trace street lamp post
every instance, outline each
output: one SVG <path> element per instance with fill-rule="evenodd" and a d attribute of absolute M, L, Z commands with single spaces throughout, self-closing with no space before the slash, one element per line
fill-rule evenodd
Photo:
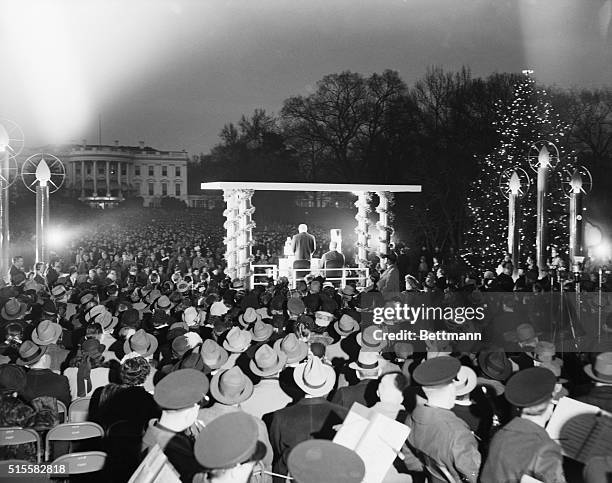
<path fill-rule="evenodd" d="M 48 262 L 48 252 L 47 235 L 49 220 L 49 182 L 51 179 L 51 173 L 48 165 L 43 157 L 36 168 L 35 175 L 38 182 L 36 189 L 36 262 Z"/>
<path fill-rule="evenodd" d="M 537 180 L 537 210 L 536 233 L 536 255 L 538 268 L 543 269 L 546 265 L 547 222 L 547 199 L 548 177 L 550 169 L 550 153 L 545 145 L 540 149 L 538 157 Z"/>
<path fill-rule="evenodd" d="M 502 195 L 508 199 L 508 234 L 507 238 L 508 246 L 508 253 L 510 253 L 513 266 L 516 271 L 518 267 L 520 249 L 519 224 L 519 219 L 520 199 L 524 197 L 529 190 L 530 184 L 529 176 L 522 168 L 510 168 L 501 173 L 499 184 L 499 189 Z"/>
<path fill-rule="evenodd" d="M 10 262 L 10 250 L 9 245 L 10 241 L 9 228 L 9 215 L 8 211 L 9 207 L 8 198 L 8 186 L 3 186 L 0 195 L 0 272 L 2 280 L 7 278 Z M 8 180 L 9 162 L 9 136 L 4 126 L 0 123 L 0 175 L 3 180 Z"/>
<path fill-rule="evenodd" d="M 21 174 L 22 180 L 27 188 L 36 193 L 36 249 L 35 258 L 36 262 L 49 262 L 48 242 L 49 208 L 49 195 L 58 190 L 63 184 L 65 177 L 65 170 L 61 161 L 56 157 L 52 155 L 39 153 L 31 156 L 23 163 Z"/>

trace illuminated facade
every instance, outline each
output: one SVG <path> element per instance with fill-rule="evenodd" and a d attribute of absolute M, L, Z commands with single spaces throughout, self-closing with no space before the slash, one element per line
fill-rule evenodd
<path fill-rule="evenodd" d="M 92 206 L 103 208 L 115 206 L 129 198 L 142 197 L 144 206 L 159 206 L 162 199 L 166 197 L 179 199 L 184 202 L 188 201 L 187 184 L 187 170 L 188 154 L 184 151 L 162 151 L 147 147 L 141 142 L 136 146 L 121 146 L 116 141 L 114 145 L 89 145 L 85 144 L 73 146 L 61 156 L 66 168 L 66 185 L 71 195 Z"/>

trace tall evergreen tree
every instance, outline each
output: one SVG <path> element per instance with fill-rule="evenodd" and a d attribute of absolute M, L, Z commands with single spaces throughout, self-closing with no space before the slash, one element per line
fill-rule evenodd
<path fill-rule="evenodd" d="M 495 124 L 501 143 L 491 154 L 478 161 L 479 169 L 478 178 L 472 183 L 466 204 L 470 222 L 464 236 L 462 256 L 467 263 L 475 267 L 490 269 L 497 266 L 507 249 L 508 205 L 499 188 L 500 175 L 508 168 L 523 168 L 530 175 L 531 185 L 529 193 L 521 202 L 519 218 L 520 258 L 524 261 L 527 255 L 535 253 L 536 199 L 536 174 L 530 167 L 528 157 L 532 146 L 539 141 L 553 142 L 559 150 L 559 163 L 550 175 L 548 201 L 548 250 L 554 246 L 560 254 L 567 253 L 568 237 L 567 219 L 568 203 L 562 188 L 561 175 L 572 162 L 571 153 L 565 151 L 565 137 L 569 130 L 553 110 L 545 90 L 538 88 L 530 71 L 525 71 L 524 78 L 514 86 L 512 99 L 506 105 L 499 100 L 496 104 L 498 118 Z"/>

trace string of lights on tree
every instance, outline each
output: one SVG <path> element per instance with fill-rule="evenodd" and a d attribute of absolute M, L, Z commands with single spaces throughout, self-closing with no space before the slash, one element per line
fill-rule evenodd
<path fill-rule="evenodd" d="M 514 86 L 512 100 L 508 106 L 498 100 L 495 107 L 497 114 L 496 129 L 502 140 L 493 153 L 478 161 L 479 178 L 472 183 L 468 194 L 467 205 L 469 224 L 464 237 L 464 249 L 461 255 L 470 266 L 487 269 L 495 268 L 507 250 L 507 220 L 508 214 L 507 201 L 498 192 L 498 181 L 501 173 L 506 169 L 520 167 L 531 173 L 527 156 L 531 146 L 538 141 L 550 141 L 558 147 L 560 160 L 555 173 L 550 175 L 548 212 L 549 245 L 557 248 L 559 253 L 566 253 L 568 244 L 567 225 L 568 207 L 558 174 L 571 164 L 572 153 L 565 152 L 563 139 L 569 131 L 568 127 L 553 110 L 546 91 L 538 88 L 530 70 L 525 72 L 524 78 Z M 525 261 L 526 257 L 535 252 L 536 207 L 535 190 L 531 190 L 521 204 L 519 218 L 520 260 Z"/>

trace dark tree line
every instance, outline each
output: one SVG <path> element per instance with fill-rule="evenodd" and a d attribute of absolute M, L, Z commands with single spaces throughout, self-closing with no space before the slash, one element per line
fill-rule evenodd
<path fill-rule="evenodd" d="M 394 70 L 368 76 L 348 71 L 323 77 L 312 94 L 294 96 L 285 100 L 277 117 L 259 109 L 237 122 L 225 125 L 220 132 L 220 141 L 209 153 L 196 156 L 190 166 L 190 180 L 261 181 L 289 181 L 420 184 L 424 187 L 420 195 L 401 195 L 395 207 L 398 226 L 408 227 L 401 237 L 413 243 L 422 243 L 431 247 L 460 246 L 466 223 L 465 201 L 471 180 L 479 175 L 476 161 L 490 153 L 500 141 L 495 126 L 497 112 L 495 102 L 509 103 L 520 74 L 496 73 L 484 78 L 473 77 L 468 68 L 453 73 L 433 66 L 414 85 L 408 86 Z M 595 181 L 593 198 L 604 213 L 611 211 L 612 165 L 612 90 L 564 90 L 550 89 L 552 103 L 564 122 L 571 126 L 571 135 L 565 138 L 567 152 L 573 150 L 593 172 Z"/>

